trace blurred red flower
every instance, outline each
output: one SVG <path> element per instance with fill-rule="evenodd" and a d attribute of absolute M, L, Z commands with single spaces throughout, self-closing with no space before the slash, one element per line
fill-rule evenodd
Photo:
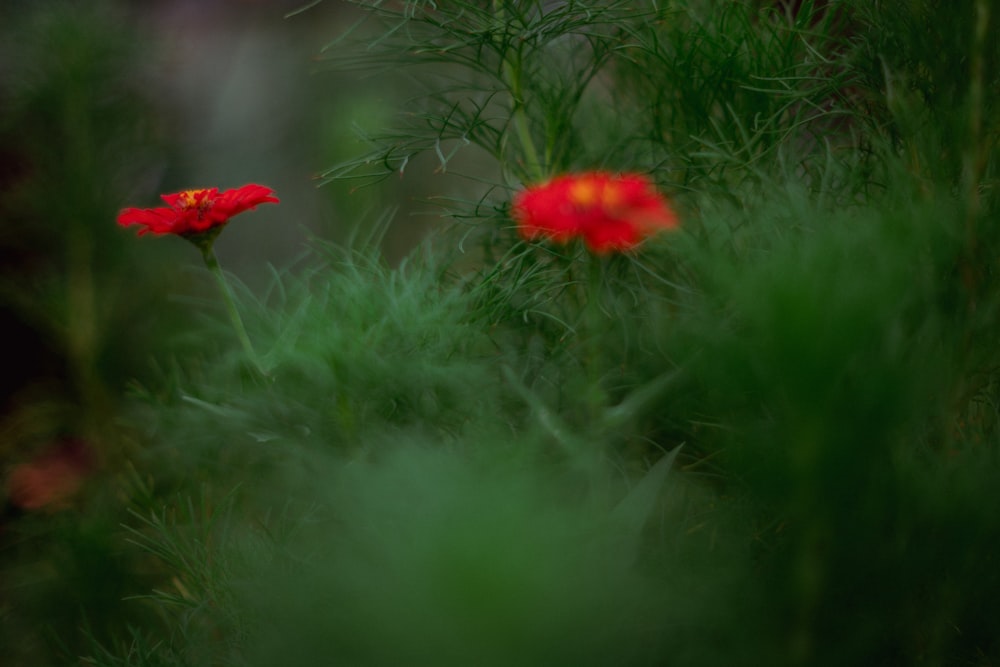
<path fill-rule="evenodd" d="M 254 208 L 260 204 L 279 202 L 270 188 L 254 184 L 250 184 L 220 192 L 217 188 L 188 190 L 178 193 L 161 195 L 168 206 L 148 209 L 128 208 L 121 211 L 117 223 L 123 226 L 140 225 L 139 236 L 147 233 L 162 234 L 174 234 L 186 237 L 197 236 L 211 231 L 218 233 L 231 217 Z"/>
<path fill-rule="evenodd" d="M 632 249 L 652 233 L 677 227 L 679 223 L 666 198 L 658 192 L 646 177 L 635 174 L 615 175 L 600 171 L 558 176 L 544 183 L 519 192 L 513 200 L 512 214 L 522 236 L 529 240 L 545 238 L 562 244 L 580 237 L 595 254 Z"/>
<path fill-rule="evenodd" d="M 50 447 L 30 461 L 17 465 L 10 471 L 7 481 L 7 490 L 10 504 L 26 511 L 44 510 L 51 511 L 65 509 L 93 470 L 94 465 L 93 454 L 87 444 L 80 440 L 70 439 Z"/>

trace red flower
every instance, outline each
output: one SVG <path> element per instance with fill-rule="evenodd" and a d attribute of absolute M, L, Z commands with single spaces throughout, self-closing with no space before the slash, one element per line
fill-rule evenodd
<path fill-rule="evenodd" d="M 117 223 L 123 226 L 140 225 L 139 236 L 147 233 L 162 234 L 174 234 L 186 237 L 197 236 L 211 231 L 218 233 L 231 217 L 254 208 L 260 204 L 279 202 L 270 188 L 254 184 L 250 184 L 221 192 L 216 188 L 190 190 L 161 196 L 169 206 L 149 209 L 128 208 L 121 211 Z"/>
<path fill-rule="evenodd" d="M 546 238 L 564 244 L 579 236 L 596 253 L 632 249 L 651 234 L 679 226 L 678 219 L 666 200 L 646 177 L 637 174 L 613 175 L 603 171 L 558 176 L 543 184 L 529 188 L 517 194 L 513 200 L 512 214 L 522 236 L 527 239 Z"/>
<path fill-rule="evenodd" d="M 83 441 L 70 439 L 50 447 L 30 461 L 16 466 L 11 471 L 7 480 L 8 500 L 16 507 L 30 511 L 43 509 L 53 511 L 67 508 L 72 498 L 80 489 L 94 467 L 93 453 Z"/>

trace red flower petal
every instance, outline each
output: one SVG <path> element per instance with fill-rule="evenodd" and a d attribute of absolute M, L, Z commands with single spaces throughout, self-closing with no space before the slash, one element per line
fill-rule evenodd
<path fill-rule="evenodd" d="M 571 182 L 563 178 L 557 178 L 542 186 L 528 189 L 519 193 L 513 203 L 513 212 L 515 219 L 520 223 L 519 230 L 523 237 L 530 240 L 542 237 L 547 237 L 558 242 L 566 242 L 579 232 L 579 220 L 567 195 L 567 189 Z"/>

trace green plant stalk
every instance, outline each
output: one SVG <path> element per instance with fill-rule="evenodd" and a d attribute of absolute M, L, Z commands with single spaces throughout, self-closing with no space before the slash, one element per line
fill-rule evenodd
<path fill-rule="evenodd" d="M 515 131 L 524 152 L 527 173 L 529 178 L 536 182 L 542 182 L 545 178 L 545 174 L 539 154 L 531 135 L 529 122 L 525 110 L 521 77 L 521 61 L 520 54 L 516 53 L 516 66 L 508 55 L 504 55 L 502 68 L 504 81 L 507 83 L 512 100 L 512 119 Z M 497 20 L 501 25 L 505 20 L 505 14 L 502 4 L 502 0 L 494 0 L 493 6 Z"/>
<path fill-rule="evenodd" d="M 968 96 L 968 136 L 962 158 L 962 178 L 965 191 L 965 218 L 964 222 L 965 244 L 965 255 L 961 266 L 962 279 L 969 293 L 968 309 L 974 312 L 977 302 L 977 294 L 983 279 L 983 271 L 978 256 L 978 235 L 977 222 L 981 211 L 980 184 L 986 160 L 986 154 L 983 148 L 983 105 L 984 53 L 987 28 L 989 21 L 989 8 L 987 0 L 976 0 L 970 62 L 970 82 Z"/>
<path fill-rule="evenodd" d="M 601 361 L 602 353 L 599 332 L 601 331 L 604 318 L 602 314 L 601 297 L 603 278 L 603 270 L 601 256 L 585 251 L 587 263 L 587 296 L 585 306 L 586 324 L 584 334 L 587 338 L 585 342 L 587 359 L 588 407 L 591 415 L 595 418 L 599 415 L 603 415 L 607 405 L 607 398 L 603 390 L 603 365 Z"/>
<path fill-rule="evenodd" d="M 526 166 L 529 176 L 537 182 L 542 182 L 545 178 L 545 173 L 539 155 L 532 138 L 523 100 L 519 71 L 512 66 L 509 61 L 505 59 L 504 66 L 505 77 L 509 81 L 514 104 L 513 111 L 514 127 L 525 154 Z"/>
<path fill-rule="evenodd" d="M 990 9 L 987 0 L 977 0 L 975 8 L 975 21 L 970 60 L 969 119 L 969 136 L 964 159 L 963 169 L 967 195 L 966 241 L 970 257 L 974 252 L 977 240 L 976 221 L 980 208 L 979 187 L 986 160 L 982 142 L 984 91 L 984 53 L 987 30 L 990 18 L 989 13 Z"/>
<path fill-rule="evenodd" d="M 231 289 L 220 266 L 211 243 L 201 246 L 204 262 L 218 283 L 227 312 L 244 352 L 254 367 L 261 375 L 266 377 L 267 373 L 262 366 L 250 340 L 239 312 Z"/>

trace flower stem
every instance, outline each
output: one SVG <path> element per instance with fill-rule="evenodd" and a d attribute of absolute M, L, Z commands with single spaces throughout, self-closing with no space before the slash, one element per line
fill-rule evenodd
<path fill-rule="evenodd" d="M 963 158 L 963 178 L 966 189 L 966 237 L 967 253 L 971 260 L 976 251 L 977 239 L 977 218 L 981 210 L 980 190 L 981 180 L 988 157 L 982 148 L 989 143 L 983 141 L 984 76 L 985 64 L 984 52 L 988 29 L 990 8 L 987 0 L 977 0 L 975 4 L 975 22 L 970 63 L 969 115 L 968 124 L 969 139 Z"/>
<path fill-rule="evenodd" d="M 522 145 L 525 155 L 526 167 L 530 175 L 537 182 L 544 181 L 544 173 L 540 158 L 532 138 L 521 91 L 520 73 L 506 60 L 504 66 L 505 73 L 510 83 L 514 106 L 513 117 L 515 127 L 519 140 Z"/>
<path fill-rule="evenodd" d="M 586 328 L 586 348 L 589 384 L 588 391 L 588 403 L 592 415 L 601 415 L 606 407 L 607 398 L 603 390 L 604 378 L 604 367 L 602 357 L 601 335 L 606 317 L 602 309 L 603 268 L 601 257 L 590 252 L 586 254 L 587 266 L 587 296 L 585 308 Z"/>
<path fill-rule="evenodd" d="M 519 51 L 512 55 L 508 53 L 503 54 L 502 69 L 504 80 L 507 84 L 512 100 L 513 125 L 524 153 L 525 165 L 529 178 L 536 182 L 543 182 L 545 173 L 538 151 L 531 136 L 530 125 L 526 114 L 521 79 L 521 59 Z M 505 22 L 505 12 L 502 0 L 493 0 L 494 15 L 500 25 Z"/>
<path fill-rule="evenodd" d="M 205 264 L 218 283 L 228 315 L 243 349 L 253 366 L 261 375 L 266 377 L 267 373 L 262 366 L 250 340 L 243 322 L 236 305 L 232 291 L 222 271 L 211 243 L 201 246 L 202 253 Z"/>

